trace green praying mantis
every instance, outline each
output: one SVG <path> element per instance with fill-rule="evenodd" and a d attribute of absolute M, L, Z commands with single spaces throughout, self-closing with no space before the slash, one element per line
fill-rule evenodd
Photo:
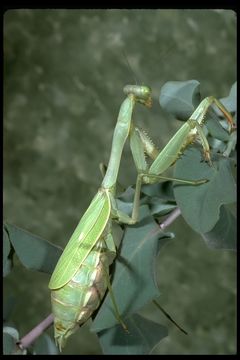
<path fill-rule="evenodd" d="M 152 101 L 150 88 L 145 86 L 128 85 L 123 88 L 126 98 L 121 105 L 113 136 L 110 158 L 104 178 L 100 187 L 76 228 L 58 261 L 49 283 L 54 321 L 55 341 L 61 351 L 65 344 L 68 337 L 76 331 L 78 327 L 87 321 L 98 307 L 108 287 L 111 293 L 109 277 L 109 266 L 117 256 L 112 231 L 112 221 L 116 220 L 124 224 L 131 225 L 138 222 L 141 184 L 156 183 L 162 180 L 171 180 L 185 184 L 194 185 L 200 185 L 205 183 L 209 180 L 203 179 L 193 181 L 166 177 L 162 175 L 170 166 L 174 164 L 187 146 L 195 140 L 198 135 L 203 148 L 204 157 L 211 166 L 211 161 L 209 145 L 202 128 L 208 108 L 214 103 L 221 111 L 227 119 L 231 131 L 234 126 L 231 115 L 221 103 L 212 96 L 204 99 L 190 117 L 175 134 L 160 153 L 147 134 L 133 123 L 132 115 L 136 102 L 150 108 Z M 137 178 L 131 217 L 119 210 L 116 201 L 116 186 L 122 152 L 128 138 L 133 158 L 137 171 Z M 113 298 L 117 318 L 125 330 L 127 329 L 119 314 Z M 149 168 L 145 158 L 145 154 L 153 160 Z"/>

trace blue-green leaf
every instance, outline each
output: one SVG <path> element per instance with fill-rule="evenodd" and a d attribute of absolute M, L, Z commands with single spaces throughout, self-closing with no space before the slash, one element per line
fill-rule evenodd
<path fill-rule="evenodd" d="M 174 196 L 172 182 L 170 181 L 166 181 L 161 183 L 155 184 L 142 185 L 141 191 L 143 196 L 141 197 L 140 204 L 146 204 L 149 206 L 151 214 L 161 216 L 165 215 L 177 207 Z M 117 205 L 118 209 L 129 215 L 131 215 L 133 207 L 133 203 L 135 191 L 131 186 L 117 199 Z"/>
<path fill-rule="evenodd" d="M 104 330 L 98 333 L 99 340 L 104 354 L 109 355 L 140 355 L 149 354 L 152 350 L 162 339 L 168 335 L 168 331 L 166 327 L 144 318 L 138 314 L 134 314 L 126 320 L 126 324 L 129 331 L 129 333 L 125 332 L 122 327 L 118 325 L 110 329 Z"/>
<path fill-rule="evenodd" d="M 200 83 L 196 80 L 190 80 L 188 81 L 170 81 L 164 84 L 161 89 L 159 98 L 160 106 L 165 110 L 170 113 L 174 116 L 179 120 L 186 121 L 191 115 L 200 102 L 201 98 L 200 91 Z"/>
<path fill-rule="evenodd" d="M 231 171 L 231 160 L 217 154 L 213 155 L 213 167 L 203 161 L 201 162 L 202 155 L 197 147 L 189 147 L 184 153 L 181 159 L 178 160 L 175 167 L 174 177 L 191 180 L 209 179 L 209 182 L 201 185 L 194 186 L 178 184 L 174 184 L 174 191 L 177 203 L 181 210 L 182 215 L 186 221 L 196 232 L 203 233 L 211 231 L 219 219 L 220 213 L 220 206 L 224 204 L 234 203 L 236 200 L 236 184 Z"/>
<path fill-rule="evenodd" d="M 230 136 L 229 132 L 226 129 L 228 128 L 227 123 L 227 121 L 223 122 L 224 123 L 220 122 L 220 118 L 216 115 L 215 111 L 211 108 L 209 108 L 207 114 L 206 113 L 205 123 L 210 135 L 214 138 L 218 139 L 222 141 L 228 141 Z M 223 124 L 225 127 L 225 128 L 222 126 Z"/>
<path fill-rule="evenodd" d="M 3 329 L 3 354 L 6 355 L 11 355 L 9 354 L 18 355 L 24 355 L 27 353 L 26 349 L 20 349 L 17 345 L 18 340 L 19 342 L 19 334 L 17 330 L 11 326 L 4 326 Z"/>
<path fill-rule="evenodd" d="M 228 96 L 220 99 L 220 100 L 224 106 L 228 109 L 228 111 L 232 113 L 236 112 L 237 106 L 237 82 L 235 82 L 232 86 L 231 88 Z M 222 112 L 218 109 L 216 111 L 218 115 L 223 116 Z"/>
<path fill-rule="evenodd" d="M 15 341 L 13 337 L 7 333 L 3 333 L 3 353 L 4 355 L 8 355 L 12 354 L 13 350 L 14 352 L 15 345 Z"/>
<path fill-rule="evenodd" d="M 220 209 L 220 216 L 218 221 L 214 227 L 211 231 L 204 234 L 201 234 L 206 243 L 208 247 L 216 249 L 236 250 L 237 233 L 236 232 L 236 218 L 230 211 L 227 207 L 223 205 Z"/>
<path fill-rule="evenodd" d="M 172 181 L 163 181 L 163 182 L 155 184 L 152 184 L 142 185 L 141 192 L 144 194 L 149 196 L 150 197 L 158 197 L 162 199 L 171 201 L 175 201 L 175 199 L 173 191 Z"/>
<path fill-rule="evenodd" d="M 201 99 L 200 90 L 200 83 L 194 79 L 189 81 L 172 81 L 168 82 L 161 88 L 160 97 L 159 99 L 161 107 L 174 116 L 178 119 L 185 121 L 189 118 L 200 103 Z M 223 115 L 221 111 L 214 105 L 214 112 L 212 108 L 207 111 L 207 115 L 205 121 L 207 127 L 210 134 L 218 139 L 223 141 L 227 141 L 229 137 L 229 133 L 223 128 L 219 121 L 221 119 L 216 115 Z M 228 98 L 227 97 L 228 101 L 224 101 L 222 98 L 224 104 L 229 111 L 234 107 L 231 103 L 234 103 L 234 89 L 233 87 Z"/>
<path fill-rule="evenodd" d="M 11 245 L 9 239 L 8 234 L 5 228 L 3 226 L 3 275 L 4 277 L 8 275 L 10 273 L 12 266 L 12 261 L 9 257 L 10 252 L 11 248 Z"/>
<path fill-rule="evenodd" d="M 59 354 L 58 350 L 55 344 L 48 334 L 42 334 L 37 340 L 34 344 L 33 354 L 36 355 L 45 355 L 49 354 L 50 355 L 54 355 Z"/>
<path fill-rule="evenodd" d="M 123 318 L 127 317 L 136 312 L 140 309 L 153 298 L 159 295 L 158 287 L 155 278 L 155 260 L 161 246 L 174 236 L 170 233 L 163 233 L 150 214 L 148 206 L 144 205 L 140 207 L 141 213 L 141 221 L 136 225 L 127 227 L 120 249 L 120 255 L 115 263 L 116 265 L 112 284 L 112 288 L 118 307 L 120 313 Z M 91 327 L 91 330 L 97 332 L 115 325 L 118 321 L 115 316 L 113 305 L 110 295 L 108 293 Z"/>
<path fill-rule="evenodd" d="M 4 224 L 5 228 L 8 234 L 9 239 L 19 259 L 26 268 L 39 271 L 44 272 L 51 274 L 56 264 L 58 259 L 62 252 L 60 248 L 45 240 L 22 229 L 14 225 L 8 224 Z"/>
<path fill-rule="evenodd" d="M 162 216 L 166 215 L 177 207 L 176 203 L 174 202 L 167 201 L 157 197 L 153 197 L 148 200 L 149 207 L 152 215 Z"/>

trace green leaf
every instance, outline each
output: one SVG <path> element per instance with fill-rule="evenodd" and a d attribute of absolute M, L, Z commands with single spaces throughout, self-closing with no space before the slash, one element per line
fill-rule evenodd
<path fill-rule="evenodd" d="M 196 80 L 190 80 L 188 81 L 170 81 L 164 84 L 160 91 L 160 95 L 159 99 L 160 105 L 163 109 L 175 116 L 179 120 L 185 121 L 191 116 L 193 112 L 200 102 L 201 98 L 200 93 L 200 83 Z"/>
<path fill-rule="evenodd" d="M 120 314 L 124 318 L 136 312 L 153 298 L 159 295 L 159 291 L 155 279 L 155 260 L 160 247 L 173 237 L 173 234 L 163 233 L 150 214 L 149 208 L 144 204 L 140 209 L 141 216 L 140 221 L 137 225 L 127 227 L 120 249 L 120 255 L 115 263 L 116 266 L 112 284 L 112 289 Z M 91 331 L 97 332 L 115 325 L 118 321 L 115 316 L 114 309 L 110 295 L 108 293 L 91 327 Z"/>
<path fill-rule="evenodd" d="M 220 216 L 218 221 L 214 227 L 209 233 L 201 234 L 206 243 L 208 247 L 215 249 L 219 249 L 236 250 L 236 242 L 237 238 L 236 227 L 236 218 L 230 211 L 227 207 L 223 205 L 220 209 Z"/>
<path fill-rule="evenodd" d="M 118 325 L 110 329 L 104 330 L 98 333 L 99 340 L 104 354 L 109 355 L 115 355 L 119 354 L 128 355 L 140 355 L 149 354 L 154 347 L 165 337 L 168 335 L 168 331 L 166 327 L 144 318 L 138 314 L 134 314 L 126 320 L 126 324 L 129 331 L 129 333 L 125 332 L 120 325 Z"/>
<path fill-rule="evenodd" d="M 41 238 L 13 225 L 7 224 L 4 225 L 11 243 L 19 259 L 26 268 L 43 272 L 51 274 L 56 264 L 58 259 L 62 252 L 60 248 Z"/>
<path fill-rule="evenodd" d="M 232 203 L 236 201 L 236 184 L 231 171 L 231 160 L 217 154 L 212 156 L 213 166 L 209 166 L 206 162 L 201 161 L 202 156 L 201 153 L 197 147 L 189 147 L 184 153 L 182 157 L 177 161 L 174 173 L 174 177 L 189 180 L 210 179 L 207 183 L 195 186 L 179 184 L 175 183 L 174 188 L 174 192 L 178 206 L 180 207 L 182 215 L 186 221 L 196 232 L 203 233 L 211 231 L 219 219 L 220 213 L 220 205 Z"/>

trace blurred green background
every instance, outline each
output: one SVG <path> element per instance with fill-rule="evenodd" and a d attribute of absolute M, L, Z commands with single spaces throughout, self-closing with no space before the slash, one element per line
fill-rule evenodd
<path fill-rule="evenodd" d="M 108 162 L 112 135 L 120 105 L 124 98 L 122 89 L 125 84 L 134 83 L 134 76 L 127 64 L 126 55 L 139 83 L 152 86 L 154 103 L 151 110 L 138 106 L 134 115 L 140 125 L 146 128 L 160 148 L 164 146 L 181 124 L 162 111 L 158 102 L 160 88 L 166 81 L 195 79 L 201 82 L 202 97 L 213 95 L 219 98 L 227 96 L 232 85 L 236 80 L 236 13 L 225 10 L 12 10 L 5 13 L 4 20 L 4 220 L 23 228 L 59 245 L 64 246 L 102 180 L 98 166 L 101 161 Z M 162 306 L 189 332 L 188 337 L 181 333 L 161 314 L 150 306 L 142 311 L 148 317 L 169 327 L 169 334 L 153 352 L 157 354 L 232 354 L 236 352 L 236 258 L 233 252 L 208 249 L 200 236 L 192 232 L 182 219 L 178 219 L 168 230 L 176 232 L 176 237 L 160 253 L 158 267 Z M 48 275 L 26 271 L 16 260 L 16 266 L 4 283 L 4 296 L 14 295 L 15 303 L 12 319 L 22 336 L 51 312 L 48 287 Z M 64 354 L 100 354 L 101 350 L 94 334 L 89 334 L 87 327 L 83 327 L 69 341 Z M 119 179 L 126 185 L 134 183 L 136 175 L 132 161 L 129 147 L 125 148 Z M 52 335 L 52 327 L 48 332 Z"/>

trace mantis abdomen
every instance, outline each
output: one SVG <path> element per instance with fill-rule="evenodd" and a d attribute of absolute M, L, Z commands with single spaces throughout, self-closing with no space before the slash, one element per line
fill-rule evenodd
<path fill-rule="evenodd" d="M 87 321 L 95 310 L 99 307 L 100 303 L 104 296 L 108 285 L 107 278 L 109 275 L 109 264 L 113 259 L 113 253 L 106 246 L 106 231 L 104 231 L 100 239 L 80 266 L 75 274 L 66 285 L 56 290 L 52 290 L 51 294 L 52 310 L 54 315 L 55 335 L 55 339 L 60 349 L 64 346 L 67 338 L 78 329 L 78 327 Z"/>

